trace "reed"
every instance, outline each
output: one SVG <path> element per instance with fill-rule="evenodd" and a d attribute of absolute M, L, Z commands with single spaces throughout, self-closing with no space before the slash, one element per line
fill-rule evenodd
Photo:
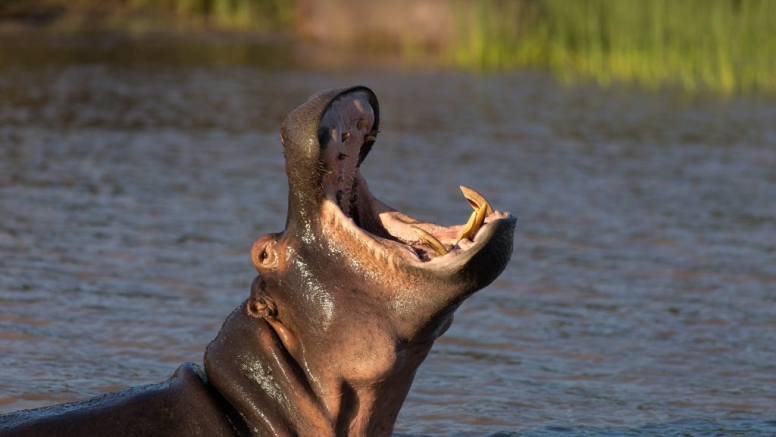
<path fill-rule="evenodd" d="M 454 16 L 454 31 L 433 47 L 405 36 L 406 41 L 385 42 L 378 48 L 399 47 L 406 60 L 436 59 L 446 65 L 482 71 L 528 67 L 546 67 L 565 81 L 595 80 L 603 84 L 618 82 L 636 82 L 651 88 L 676 84 L 689 91 L 707 89 L 724 94 L 735 93 L 776 92 L 776 39 L 772 35 L 776 25 L 776 0 L 448 0 Z M 123 19 L 125 11 L 156 11 L 165 17 L 174 17 L 176 24 L 184 28 L 203 27 L 243 31 L 294 31 L 295 7 L 307 1 L 327 2 L 334 14 L 348 2 L 325 0 L 0 0 L 0 15 L 19 16 L 41 8 L 61 5 L 70 8 L 95 8 L 114 11 L 111 19 L 119 16 L 117 27 L 135 25 L 132 18 Z M 353 45 L 364 49 L 369 42 L 359 39 Z M 392 18 L 401 19 L 400 10 Z M 91 27 L 93 19 L 83 21 Z"/>
<path fill-rule="evenodd" d="M 776 2 L 765 0 L 550 0 L 520 1 L 478 0 L 463 2 L 459 0 L 456 4 L 457 9 L 468 13 L 459 13 L 458 41 L 447 49 L 445 59 L 461 67 L 485 70 L 532 66 L 545 66 L 567 81 L 592 78 L 603 84 L 619 81 L 634 81 L 649 87 L 657 87 L 668 84 L 679 84 L 688 91 L 707 89 L 722 93 L 776 91 L 776 39 L 769 35 L 769 29 L 776 29 Z"/>
<path fill-rule="evenodd" d="M 202 23 L 213 27 L 231 30 L 272 31 L 288 28 L 293 23 L 294 5 L 294 0 L 127 0 L 123 1 L 131 8 L 140 9 L 154 9 L 163 12 L 172 12 L 184 20 L 194 23 Z"/>

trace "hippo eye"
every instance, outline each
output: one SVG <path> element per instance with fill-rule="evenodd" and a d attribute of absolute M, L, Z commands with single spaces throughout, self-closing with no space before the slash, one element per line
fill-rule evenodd
<path fill-rule="evenodd" d="M 268 254 L 266 250 L 267 249 L 263 250 L 261 254 L 260 255 L 260 261 L 264 262 L 268 258 Z"/>

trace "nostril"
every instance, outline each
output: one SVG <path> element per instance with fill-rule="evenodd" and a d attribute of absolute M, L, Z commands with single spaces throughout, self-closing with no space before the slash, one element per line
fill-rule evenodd
<path fill-rule="evenodd" d="M 261 266 L 265 268 L 272 268 L 274 263 L 276 262 L 275 257 L 275 253 L 271 247 L 264 247 L 259 254 L 258 261 Z"/>
<path fill-rule="evenodd" d="M 261 237 L 255 242 L 251 249 L 251 260 L 253 264 L 261 273 L 276 269 L 278 266 L 278 254 L 276 251 L 277 246 L 276 235 L 272 234 L 268 234 Z"/>

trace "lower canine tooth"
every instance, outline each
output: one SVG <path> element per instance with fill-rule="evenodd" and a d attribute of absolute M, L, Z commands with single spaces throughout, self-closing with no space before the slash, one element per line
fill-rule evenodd
<path fill-rule="evenodd" d="M 464 186 L 459 186 L 464 196 L 475 211 L 480 207 L 484 205 L 486 208 L 486 216 L 491 215 L 494 211 L 487 200 L 481 194 L 474 190 L 468 187 Z"/>
<path fill-rule="evenodd" d="M 415 226 L 411 226 L 412 230 L 416 233 L 421 240 L 433 248 L 436 253 L 441 256 L 448 254 L 448 249 L 435 237 L 431 234 L 424 230 L 420 228 Z"/>
<path fill-rule="evenodd" d="M 460 239 L 468 238 L 471 241 L 482 226 L 487 215 L 487 205 L 482 205 L 472 213 L 469 220 L 466 225 L 462 231 Z"/>
<path fill-rule="evenodd" d="M 465 197 L 474 210 L 467 223 L 464 227 L 461 233 L 460 239 L 467 239 L 472 240 L 483 224 L 486 217 L 494 212 L 488 201 L 481 194 L 474 190 L 464 186 L 459 186 Z"/>
<path fill-rule="evenodd" d="M 460 235 L 459 240 L 463 239 L 467 239 L 471 240 L 473 236 L 474 224 L 476 220 L 477 216 L 477 211 L 473 211 L 469 219 L 464 227 Z"/>

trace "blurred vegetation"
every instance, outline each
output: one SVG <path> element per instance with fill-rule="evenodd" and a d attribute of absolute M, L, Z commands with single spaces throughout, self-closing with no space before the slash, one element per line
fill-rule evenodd
<path fill-rule="evenodd" d="M 294 15 L 294 0 L 0 0 L 0 18 L 22 20 L 35 24 L 48 24 L 56 22 L 58 30 L 71 30 L 82 31 L 96 28 L 134 31 L 183 30 L 210 28 L 234 31 L 252 31 L 269 32 L 292 28 Z"/>
<path fill-rule="evenodd" d="M 636 81 L 651 88 L 666 84 L 679 84 L 689 91 L 704 88 L 723 93 L 735 92 L 776 91 L 776 39 L 771 36 L 776 26 L 776 1 L 764 0 L 575 0 L 499 1 L 475 1 L 472 25 L 463 26 L 459 29 L 457 42 L 446 55 L 459 66 L 487 69 L 526 66 L 545 66 L 567 80 L 588 77 L 607 84 L 615 80 Z M 466 9 L 472 2 L 457 0 L 459 10 Z"/>
<path fill-rule="evenodd" d="M 294 2 L 289 0 L 124 0 L 129 6 L 135 8 L 156 9 L 162 11 L 173 11 L 179 16 L 192 21 L 200 21 L 219 28 L 238 30 L 258 30 L 263 31 L 284 29 L 292 25 L 294 13 Z"/>
<path fill-rule="evenodd" d="M 433 58 L 445 64 L 483 71 L 521 67 L 546 67 L 568 81 L 590 78 L 604 84 L 616 81 L 637 82 L 649 87 L 677 84 L 687 90 L 708 89 L 719 93 L 776 91 L 776 39 L 769 34 L 776 29 L 776 1 L 770 0 L 449 0 L 455 17 L 455 31 L 449 41 L 434 48 Z M 296 0 L 0 0 L 0 19 L 13 17 L 44 21 L 70 10 L 87 10 L 89 18 L 96 14 L 119 27 L 137 28 L 132 19 L 155 14 L 172 20 L 177 28 L 212 28 L 229 30 L 271 32 L 281 30 L 294 32 Z M 399 50 L 414 58 L 428 49 L 400 40 Z M 95 21 L 80 20 L 81 25 Z"/>

